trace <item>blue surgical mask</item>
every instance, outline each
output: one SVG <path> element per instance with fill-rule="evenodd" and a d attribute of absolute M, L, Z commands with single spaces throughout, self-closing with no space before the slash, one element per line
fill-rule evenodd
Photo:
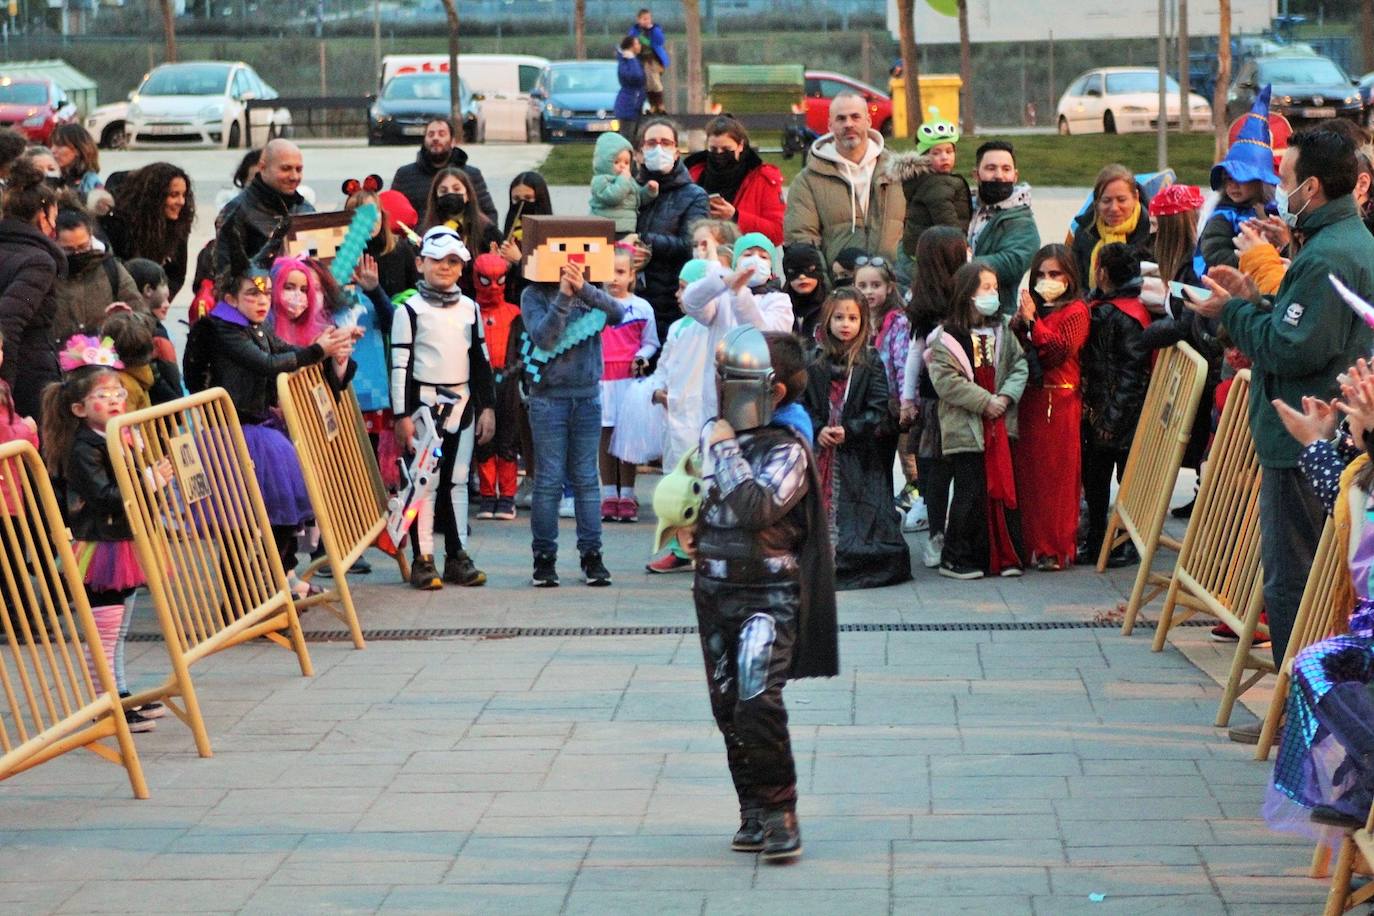
<path fill-rule="evenodd" d="M 676 159 L 675 153 L 667 147 L 653 146 L 644 151 L 644 166 L 651 173 L 667 173 L 672 169 Z"/>
<path fill-rule="evenodd" d="M 760 286 L 766 283 L 771 276 L 771 265 L 769 261 L 755 253 L 741 257 L 736 266 L 738 270 L 751 270 L 752 274 L 747 282 L 751 288 Z"/>
<path fill-rule="evenodd" d="M 1275 188 L 1275 203 L 1279 215 L 1289 227 L 1295 228 L 1300 217 L 1310 203 L 1310 198 L 1297 213 L 1290 211 L 1289 206 L 1290 197 L 1292 192 L 1286 191 L 1281 185 Z"/>
<path fill-rule="evenodd" d="M 977 294 L 973 298 L 973 302 L 979 314 L 985 317 L 990 317 L 996 314 L 1000 308 L 1000 296 L 995 292 Z"/>

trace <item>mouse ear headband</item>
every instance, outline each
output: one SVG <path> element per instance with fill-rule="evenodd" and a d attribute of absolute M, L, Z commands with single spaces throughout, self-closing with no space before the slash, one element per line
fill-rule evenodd
<path fill-rule="evenodd" d="M 349 178 L 342 181 L 341 190 L 346 196 L 350 196 L 360 191 L 381 192 L 383 185 L 383 179 L 378 175 L 369 173 L 361 182 L 355 178 Z"/>

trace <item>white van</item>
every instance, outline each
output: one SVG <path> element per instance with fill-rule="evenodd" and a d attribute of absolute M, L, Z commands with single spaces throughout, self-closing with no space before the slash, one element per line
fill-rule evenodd
<path fill-rule="evenodd" d="M 483 54 L 464 54 L 459 57 L 460 74 L 473 93 L 484 95 L 485 99 L 517 98 L 528 101 L 530 91 L 549 62 L 546 58 L 531 55 Z M 403 73 L 448 73 L 448 56 L 444 54 L 394 54 L 383 57 L 378 87 L 382 87 L 392 76 Z"/>

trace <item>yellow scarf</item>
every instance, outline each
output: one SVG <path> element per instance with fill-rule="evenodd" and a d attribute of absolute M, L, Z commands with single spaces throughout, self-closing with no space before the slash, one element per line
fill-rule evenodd
<path fill-rule="evenodd" d="M 1368 454 L 1362 454 L 1346 467 L 1341 475 L 1338 494 L 1333 509 L 1333 518 L 1339 554 L 1347 562 L 1351 555 L 1352 522 L 1350 493 L 1357 475 L 1370 461 Z M 1341 577 L 1337 589 L 1333 591 L 1332 598 L 1339 606 L 1347 611 L 1354 606 L 1355 595 L 1353 585 L 1348 574 Z"/>
<path fill-rule="evenodd" d="M 1097 216 L 1095 224 L 1099 238 L 1090 255 L 1090 269 L 1089 276 L 1086 280 L 1086 286 L 1091 287 L 1095 285 L 1098 254 L 1103 245 L 1114 243 L 1124 243 L 1136 229 L 1142 209 L 1138 201 L 1132 214 L 1116 227 L 1109 227 Z"/>

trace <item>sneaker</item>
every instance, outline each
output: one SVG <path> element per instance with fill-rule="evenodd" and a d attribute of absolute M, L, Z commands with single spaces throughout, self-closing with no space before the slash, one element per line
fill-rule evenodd
<path fill-rule="evenodd" d="M 133 710 L 141 715 L 146 719 L 156 719 L 165 716 L 167 711 L 165 706 L 159 702 L 155 701 L 150 702 L 133 708 Z M 119 694 L 121 701 L 131 696 L 130 692 L 126 691 Z"/>
<path fill-rule="evenodd" d="M 645 568 L 650 573 L 662 574 L 684 572 L 691 572 L 695 566 L 690 558 L 680 557 L 671 550 L 667 550 L 663 554 L 647 563 Z"/>
<path fill-rule="evenodd" d="M 482 571 L 477 569 L 469 555 L 461 551 L 446 556 L 442 578 L 443 581 L 466 587 L 475 587 L 485 585 L 487 580 L 486 574 Z"/>
<path fill-rule="evenodd" d="M 1116 569 L 1136 565 L 1140 562 L 1140 557 L 1132 541 L 1127 541 L 1110 551 L 1106 565 L 1106 569 Z"/>
<path fill-rule="evenodd" d="M 412 562 L 409 579 L 409 584 L 414 588 L 422 590 L 437 590 L 443 587 L 442 580 L 435 567 L 433 555 L 421 555 Z"/>
<path fill-rule="evenodd" d="M 601 518 L 603 522 L 609 522 L 618 521 L 620 510 L 620 501 L 619 497 L 607 497 L 602 499 L 601 504 Z M 574 517 L 571 515 L 567 516 L 563 516 L 562 504 L 560 502 L 560 516 L 567 517 Z M 570 498 L 565 501 L 571 505 L 572 501 Z"/>
<path fill-rule="evenodd" d="M 601 553 L 597 551 L 589 551 L 581 556 L 580 564 L 586 584 L 595 587 L 602 587 L 611 585 L 611 575 L 603 563 Z"/>
<path fill-rule="evenodd" d="M 1186 504 L 1179 506 L 1171 510 L 1170 515 L 1175 519 L 1189 519 L 1193 512 L 1196 501 L 1196 496 Z"/>
<path fill-rule="evenodd" d="M 626 523 L 634 523 L 638 521 L 638 516 L 639 504 L 637 498 L 633 497 L 620 497 L 619 504 L 618 521 Z"/>
<path fill-rule="evenodd" d="M 1257 719 L 1244 725 L 1235 726 L 1228 729 L 1228 737 L 1231 742 L 1249 745 L 1257 745 L 1262 731 L 1263 722 Z M 1277 731 L 1281 733 L 1282 723 Z"/>
<path fill-rule="evenodd" d="M 370 563 L 360 556 L 349 569 L 349 574 L 364 575 L 370 574 L 373 571 Z"/>
<path fill-rule="evenodd" d="M 576 517 L 574 498 L 570 496 L 560 499 L 558 510 L 559 517 L 571 519 Z"/>
<path fill-rule="evenodd" d="M 939 567 L 941 563 L 944 540 L 944 533 L 937 533 L 929 536 L 928 540 L 922 551 L 922 560 L 924 567 L 932 569 Z"/>
<path fill-rule="evenodd" d="M 927 506 L 924 499 L 917 498 L 905 513 L 902 524 L 902 531 L 907 532 L 916 532 L 928 530 L 929 526 Z"/>
<path fill-rule="evenodd" d="M 1038 561 L 1036 565 L 1037 570 L 1043 572 L 1054 572 L 1061 571 L 1063 568 L 1059 560 L 1053 557 L 1041 557 Z"/>
<path fill-rule="evenodd" d="M 1018 566 L 1012 566 L 1003 569 L 999 574 L 1002 578 L 1015 578 L 1023 576 L 1024 572 L 1023 568 Z"/>
<path fill-rule="evenodd" d="M 480 500 L 480 507 L 478 512 L 475 517 L 480 520 L 489 520 L 494 518 L 497 502 L 496 496 L 482 496 Z"/>
<path fill-rule="evenodd" d="M 984 577 L 984 571 L 976 567 L 967 566 L 951 563 L 941 563 L 938 571 L 941 576 L 962 580 L 976 580 Z"/>
<path fill-rule="evenodd" d="M 144 733 L 156 730 L 156 722 L 137 711 L 131 710 L 125 710 L 124 715 L 130 732 L 135 733 Z"/>
<path fill-rule="evenodd" d="M 534 566 L 531 584 L 536 587 L 547 588 L 557 587 L 560 583 L 556 570 L 556 554 L 534 554 Z"/>
<path fill-rule="evenodd" d="M 1210 636 L 1213 641 L 1220 642 L 1237 642 L 1239 637 L 1230 627 L 1224 624 L 1220 624 L 1210 629 Z"/>
<path fill-rule="evenodd" d="M 516 501 L 514 497 L 499 497 L 496 501 L 496 505 L 493 518 L 497 520 L 513 520 L 517 518 Z"/>
<path fill-rule="evenodd" d="M 532 505 L 533 482 L 531 477 L 525 476 L 519 483 L 515 496 L 515 503 L 518 508 L 526 509 L 530 509 Z"/>
<path fill-rule="evenodd" d="M 918 496 L 918 491 L 915 483 L 907 483 L 899 493 L 895 500 L 897 508 L 904 513 L 912 507 Z"/>

